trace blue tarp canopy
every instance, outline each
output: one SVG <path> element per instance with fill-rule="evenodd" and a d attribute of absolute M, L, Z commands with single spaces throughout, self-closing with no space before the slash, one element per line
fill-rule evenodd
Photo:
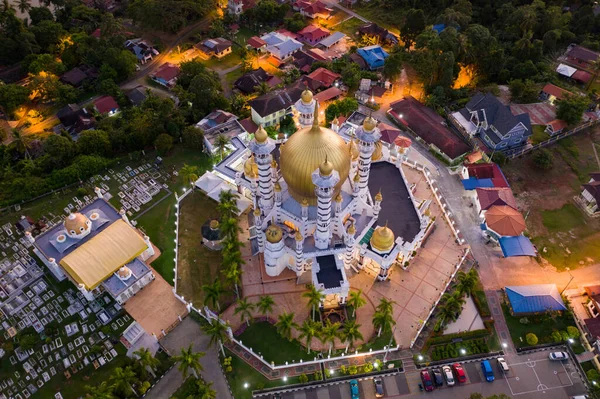
<path fill-rule="evenodd" d="M 437 25 L 433 25 L 432 30 L 439 34 L 440 33 L 446 28 L 446 25 L 444 24 L 435 24 Z"/>
<path fill-rule="evenodd" d="M 540 313 L 552 310 L 559 311 L 563 311 L 567 309 L 555 284 L 542 284 L 540 285 L 516 286 L 509 286 L 505 287 L 505 291 L 512 308 L 514 314 L 529 313 Z"/>
<path fill-rule="evenodd" d="M 501 237 L 499 240 L 502 251 L 505 257 L 522 256 L 530 256 L 534 257 L 537 255 L 536 251 L 531 242 L 527 237 L 523 236 L 507 236 L 505 237 Z"/>
<path fill-rule="evenodd" d="M 492 179 L 487 178 L 483 179 L 479 179 L 471 177 L 472 178 L 462 180 L 462 183 L 466 191 L 467 190 L 473 190 L 477 188 L 493 188 L 494 186 Z"/>

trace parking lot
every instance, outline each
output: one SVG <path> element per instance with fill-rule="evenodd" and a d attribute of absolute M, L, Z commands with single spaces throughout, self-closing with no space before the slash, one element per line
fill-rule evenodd
<path fill-rule="evenodd" d="M 505 374 L 499 371 L 495 360 L 490 361 L 492 365 L 496 380 L 491 383 L 487 382 L 483 376 L 479 362 L 465 363 L 463 367 L 467 375 L 466 383 L 450 387 L 445 385 L 436 389 L 432 392 L 423 392 L 419 391 L 420 376 L 419 372 L 401 373 L 391 376 L 383 377 L 384 389 L 386 398 L 419 398 L 423 397 L 436 398 L 447 398 L 451 396 L 458 398 L 468 397 L 471 393 L 480 392 L 484 397 L 503 393 L 511 397 L 517 397 L 521 399 L 538 398 L 543 394 L 543 398 L 562 399 L 585 393 L 585 389 L 575 367 L 570 361 L 564 362 L 548 361 L 549 350 L 523 355 L 514 355 L 505 357 L 509 365 L 510 370 Z M 316 388 L 308 388 L 290 392 L 281 392 L 282 399 L 351 399 L 348 381 Z M 359 380 L 360 398 L 370 399 L 375 398 L 372 378 Z M 273 396 L 259 396 L 263 398 L 269 398 Z"/>

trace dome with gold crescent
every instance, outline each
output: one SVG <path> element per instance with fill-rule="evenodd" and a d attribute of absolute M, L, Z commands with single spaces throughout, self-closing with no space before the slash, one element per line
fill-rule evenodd
<path fill-rule="evenodd" d="M 269 243 L 276 243 L 282 240 L 283 234 L 281 227 L 280 227 L 274 223 L 269 225 L 265 232 L 266 238 Z"/>
<path fill-rule="evenodd" d="M 312 100 L 313 98 L 313 94 L 309 89 L 305 89 L 301 94 L 302 103 L 303 101 L 305 104 L 309 104 Z"/>
<path fill-rule="evenodd" d="M 394 234 L 392 230 L 388 227 L 386 222 L 386 225 L 377 227 L 373 233 L 370 240 L 370 244 L 372 248 L 380 252 L 388 252 L 393 248 L 395 240 Z"/>
<path fill-rule="evenodd" d="M 339 175 L 340 181 L 335 187 L 334 197 L 338 194 L 343 183 L 348 177 L 351 164 L 351 157 L 349 148 L 343 138 L 330 129 L 318 125 L 316 116 L 311 127 L 302 128 L 292 135 L 280 149 L 280 168 L 282 175 L 288 186 L 288 190 L 294 199 L 300 203 L 305 197 L 311 205 L 315 205 L 317 201 L 311 174 L 323 164 L 323 160 L 327 158 L 328 162 Z M 315 106 L 315 115 L 318 115 L 318 102 Z"/>
<path fill-rule="evenodd" d="M 256 178 L 258 174 L 258 167 L 254 159 L 254 156 L 251 156 L 245 161 L 244 166 L 244 175 L 248 178 Z"/>
<path fill-rule="evenodd" d="M 268 137 L 268 135 L 266 131 L 261 124 L 257 130 L 254 135 L 255 138 L 258 143 L 263 143 L 267 141 Z"/>
<path fill-rule="evenodd" d="M 377 125 L 377 121 L 370 115 L 363 121 L 363 126 L 364 130 L 369 132 L 373 130 L 376 126 Z"/>

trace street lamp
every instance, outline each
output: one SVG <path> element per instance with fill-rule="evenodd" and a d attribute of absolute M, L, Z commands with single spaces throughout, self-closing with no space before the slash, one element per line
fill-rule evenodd
<path fill-rule="evenodd" d="M 423 356 L 421 355 L 419 355 L 418 358 L 419 361 L 423 361 Z"/>
<path fill-rule="evenodd" d="M 571 338 L 569 338 L 568 341 L 571 345 L 572 344 L 574 343 L 574 340 Z"/>
<path fill-rule="evenodd" d="M 503 348 L 507 348 L 508 346 L 509 345 L 505 342 L 502 343 Z"/>
<path fill-rule="evenodd" d="M 288 381 L 287 380 L 287 376 L 284 376 L 283 379 L 284 382 Z"/>
<path fill-rule="evenodd" d="M 245 387 L 246 389 L 250 386 L 249 385 L 248 383 L 244 383 L 243 387 L 244 385 L 244 389 Z"/>
<path fill-rule="evenodd" d="M 460 349 L 460 353 L 463 355 L 467 354 L 466 353 L 466 350 L 464 349 Z"/>

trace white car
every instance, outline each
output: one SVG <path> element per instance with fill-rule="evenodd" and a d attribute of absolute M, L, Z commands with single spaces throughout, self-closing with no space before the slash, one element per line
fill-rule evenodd
<path fill-rule="evenodd" d="M 568 360 L 569 357 L 567 353 L 565 352 L 553 352 L 549 354 L 549 360 L 556 361 L 561 361 Z"/>
<path fill-rule="evenodd" d="M 446 382 L 448 386 L 453 386 L 455 383 L 453 372 L 449 366 L 445 366 L 442 368 L 442 372 L 445 378 Z"/>
<path fill-rule="evenodd" d="M 502 372 L 507 372 L 509 371 L 509 367 L 507 363 L 504 358 L 500 357 L 501 358 L 497 358 L 498 366 Z"/>

